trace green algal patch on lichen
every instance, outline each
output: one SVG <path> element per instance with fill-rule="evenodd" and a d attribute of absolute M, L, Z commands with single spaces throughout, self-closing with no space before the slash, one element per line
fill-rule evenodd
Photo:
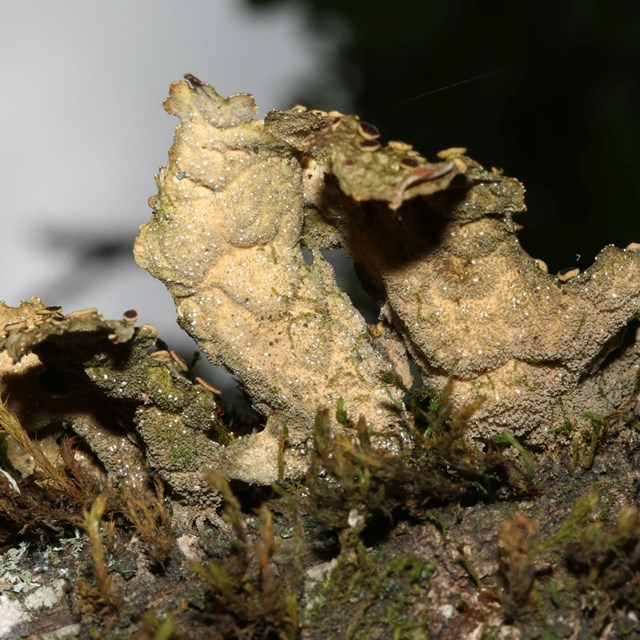
<path fill-rule="evenodd" d="M 206 390 L 195 384 L 186 377 L 177 357 L 172 352 L 162 351 L 148 352 L 155 346 L 156 338 L 154 334 L 138 328 L 131 342 L 122 352 L 114 351 L 95 355 L 85 363 L 86 373 L 95 384 L 117 397 L 130 400 L 142 404 L 142 408 L 149 405 L 164 413 L 177 415 L 190 430 L 210 433 L 213 439 L 222 444 L 229 442 L 229 435 L 219 418 L 221 413 Z"/>

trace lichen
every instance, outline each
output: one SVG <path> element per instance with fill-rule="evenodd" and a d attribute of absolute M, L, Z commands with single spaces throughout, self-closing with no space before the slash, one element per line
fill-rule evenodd
<path fill-rule="evenodd" d="M 164 108 L 181 117 L 167 167 L 158 176 L 159 192 L 151 222 L 143 228 L 135 246 L 136 261 L 165 282 L 175 299 L 180 322 L 211 360 L 238 374 L 259 411 L 267 416 L 266 430 L 235 443 L 225 451 L 226 468 L 230 475 L 247 481 L 266 483 L 276 479 L 279 435 L 285 427 L 288 433 L 285 462 L 288 475 L 299 475 L 305 471 L 311 427 L 317 410 L 344 397 L 348 409 L 364 413 L 381 432 L 398 426 L 403 411 L 400 391 L 376 382 L 379 370 L 390 369 L 390 364 L 375 348 L 363 319 L 337 284 L 331 267 L 314 249 L 312 266 L 305 263 L 299 241 L 303 222 L 303 174 L 295 149 L 271 134 L 261 121 L 251 120 L 250 97 L 243 95 L 224 100 L 209 87 L 191 78 L 192 84 L 174 83 Z"/>
<path fill-rule="evenodd" d="M 81 436 L 96 456 L 99 467 L 104 467 L 111 483 L 128 485 L 130 493 L 145 492 L 151 485 L 149 471 L 158 475 L 168 484 L 181 519 L 214 518 L 218 499 L 205 481 L 201 471 L 205 465 L 214 465 L 231 438 L 221 420 L 221 408 L 206 383 L 192 382 L 185 374 L 186 366 L 175 352 L 155 349 L 157 330 L 150 325 L 135 326 L 137 315 L 133 310 L 126 312 L 121 320 L 105 320 L 94 308 L 64 315 L 59 307 L 49 314 L 37 299 L 16 309 L 2 307 L 7 314 L 23 318 L 17 326 L 14 320 L 0 341 L 5 367 L 0 377 L 12 412 L 23 419 L 31 432 L 42 430 L 54 440 L 69 431 Z M 14 467 L 21 462 L 21 455 L 14 443 L 9 460 Z M 54 445 L 51 457 L 56 458 L 58 451 Z M 22 476 L 31 472 L 24 466 Z"/>
<path fill-rule="evenodd" d="M 158 196 L 151 199 L 154 214 L 135 242 L 136 261 L 165 283 L 175 300 L 180 324 L 194 337 L 207 356 L 240 377 L 257 409 L 267 417 L 265 430 L 227 448 L 223 465 L 229 476 L 263 484 L 278 477 L 278 444 L 286 427 L 285 474 L 300 475 L 308 464 L 310 435 L 316 411 L 334 407 L 341 396 L 354 418 L 361 413 L 393 450 L 407 420 L 402 394 L 379 374 L 392 372 L 408 382 L 410 357 L 417 363 L 427 389 L 436 394 L 451 380 L 451 400 L 457 409 L 484 400 L 470 422 L 469 435 L 480 438 L 507 430 L 536 444 L 550 445 L 552 430 L 564 423 L 585 424 L 585 411 L 607 415 L 635 396 L 639 380 L 640 252 L 634 242 L 625 250 L 607 246 L 584 273 L 551 275 L 519 245 L 514 217 L 524 209 L 524 187 L 516 180 L 484 168 L 455 148 L 440 153 L 438 162 L 430 163 L 407 143 L 392 141 L 383 146 L 378 129 L 354 116 L 295 108 L 270 112 L 263 122 L 255 119 L 253 98 L 243 93 L 224 100 L 208 85 L 191 76 L 173 84 L 164 109 L 180 118 L 167 166 L 157 175 Z M 319 249 L 343 246 L 382 303 L 379 326 L 369 329 L 335 280 Z M 311 249 L 312 265 L 304 263 L 302 249 Z"/>
<path fill-rule="evenodd" d="M 640 310 L 640 251 L 606 246 L 587 270 L 565 283 L 541 269 L 519 244 L 513 217 L 524 210 L 524 189 L 518 181 L 493 170 L 487 171 L 467 157 L 468 172 L 452 187 L 401 210 L 402 220 L 393 219 L 374 202 L 339 221 L 350 254 L 385 298 L 384 314 L 401 335 L 419 367 L 426 385 L 436 391 L 453 379 L 452 393 L 458 407 L 483 396 L 484 404 L 472 419 L 472 428 L 478 436 L 508 429 L 518 435 L 531 432 L 532 443 L 546 444 L 549 430 L 567 420 L 586 425 L 585 411 L 608 414 L 638 392 L 640 349 L 637 333 Z"/>
<path fill-rule="evenodd" d="M 118 638 L 283 637 L 548 637 L 638 635 L 640 518 L 635 505 L 640 457 L 638 410 L 640 244 L 606 248 L 583 274 L 570 270 L 553 275 L 519 246 L 514 218 L 524 208 L 522 184 L 475 163 L 462 149 L 448 149 L 432 164 L 403 142 L 382 143 L 378 129 L 356 117 L 296 108 L 253 120 L 254 100 L 245 94 L 224 100 L 210 87 L 191 77 L 173 86 L 167 109 L 182 118 L 167 168 L 161 171 L 152 220 L 136 244 L 137 259 L 165 281 L 175 298 L 182 324 L 196 336 L 210 358 L 239 376 L 267 423 L 263 433 L 234 437 L 217 401 L 218 389 L 199 378 L 129 309 L 119 320 L 106 320 L 92 308 L 65 314 L 35 298 L 14 308 L 0 304 L 0 549 L 21 542 L 20 550 L 0 555 L 0 633 Z M 368 327 L 338 285 L 320 250 L 343 246 L 382 305 L 379 321 Z M 411 358 L 421 372 L 425 386 L 412 385 Z M 260 488 L 231 480 L 266 483 L 278 476 L 284 482 Z"/>

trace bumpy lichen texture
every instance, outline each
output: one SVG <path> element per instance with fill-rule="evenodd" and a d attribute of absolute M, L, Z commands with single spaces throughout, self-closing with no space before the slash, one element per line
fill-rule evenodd
<path fill-rule="evenodd" d="M 164 108 L 181 118 L 167 164 L 158 177 L 159 192 L 151 222 L 143 228 L 134 248 L 137 262 L 164 281 L 175 298 L 180 324 L 193 336 L 210 359 L 239 375 L 258 409 L 268 417 L 265 430 L 227 447 L 227 471 L 233 476 L 258 483 L 275 480 L 281 439 L 287 433 L 285 461 L 288 473 L 298 474 L 304 470 L 308 443 L 316 411 L 343 398 L 348 411 L 363 412 L 378 430 L 389 430 L 398 424 L 402 407 L 400 391 L 377 382 L 380 371 L 391 366 L 375 348 L 364 321 L 335 281 L 332 269 L 315 250 L 312 264 L 306 264 L 299 244 L 303 221 L 303 173 L 294 149 L 253 118 L 253 98 L 243 94 L 224 100 L 209 87 L 191 78 L 192 85 L 182 82 L 173 84 Z"/>
<path fill-rule="evenodd" d="M 219 499 L 205 481 L 202 471 L 205 465 L 215 465 L 229 437 L 220 420 L 221 410 L 206 383 L 194 383 L 185 376 L 186 366 L 174 352 L 154 349 L 158 330 L 149 325 L 135 326 L 137 313 L 130 309 L 121 320 L 106 320 L 93 308 L 63 315 L 60 307 L 46 307 L 35 298 L 14 308 L 0 304 L 0 321 L 5 320 L 0 338 L 0 389 L 3 398 L 8 397 L 9 407 L 27 429 L 38 432 L 38 441 L 50 435 L 57 439 L 62 433 L 75 433 L 83 438 L 113 483 L 125 483 L 135 492 L 144 491 L 149 484 L 149 471 L 159 474 L 170 488 L 178 520 L 214 518 Z M 9 455 L 13 466 L 19 461 L 23 475 L 29 475 L 31 469 L 21 462 L 20 451 L 14 446 Z"/>
<path fill-rule="evenodd" d="M 393 369 L 407 380 L 409 353 L 420 369 L 426 386 L 436 392 L 453 378 L 452 399 L 456 407 L 484 397 L 481 409 L 473 416 L 471 434 L 481 436 L 504 429 L 541 441 L 548 430 L 565 422 L 579 423 L 586 411 L 608 413 L 637 394 L 640 351 L 637 329 L 640 312 L 640 252 L 635 244 L 624 250 L 607 246 L 587 271 L 568 282 L 547 273 L 519 246 L 513 216 L 524 209 L 522 184 L 494 170 L 486 171 L 457 148 L 440 153 L 440 162 L 429 163 L 407 143 L 392 141 L 382 146 L 377 128 L 354 117 L 299 108 L 269 113 L 264 122 L 255 119 L 253 98 L 243 93 L 224 100 L 209 86 L 188 75 L 189 82 L 174 82 L 164 108 L 180 118 L 167 166 L 158 175 L 159 196 L 152 198 L 153 216 L 136 241 L 135 254 L 140 265 L 165 282 L 176 302 L 180 324 L 196 339 L 209 358 L 239 375 L 259 410 L 268 417 L 266 430 L 225 451 L 229 474 L 256 482 L 274 478 L 280 433 L 288 429 L 287 469 L 294 473 L 302 468 L 315 413 L 343 397 L 348 411 L 364 414 L 377 431 L 395 430 L 403 411 L 400 394 L 379 381 L 380 370 Z M 384 302 L 380 325 L 370 331 L 339 287 L 318 249 L 342 245 Z M 312 248 L 313 264 L 304 263 L 301 248 Z"/>
<path fill-rule="evenodd" d="M 546 272 L 540 262 L 527 255 L 518 242 L 513 215 L 524 211 L 524 188 L 517 180 L 486 170 L 468 158 L 463 159 L 469 169 L 456 187 L 423 200 L 418 208 L 403 210 L 401 220 L 394 220 L 380 206 L 350 211 L 349 220 L 337 219 L 348 248 L 372 283 L 382 291 L 387 302 L 382 313 L 394 324 L 422 372 L 426 386 L 440 391 L 452 379 L 452 396 L 458 407 L 484 397 L 484 403 L 471 420 L 477 435 L 508 430 L 520 435 L 530 432 L 530 442 L 549 443 L 548 431 L 565 422 L 578 423 L 587 411 L 607 415 L 632 398 L 638 389 L 640 358 L 638 327 L 640 312 L 640 249 L 635 243 L 625 250 L 608 245 L 597 257 L 594 264 L 583 273 L 565 282 Z"/>

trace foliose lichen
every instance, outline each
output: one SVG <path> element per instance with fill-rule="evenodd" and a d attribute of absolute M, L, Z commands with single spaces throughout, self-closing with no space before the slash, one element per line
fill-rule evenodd
<path fill-rule="evenodd" d="M 437 393 L 450 381 L 452 402 L 459 408 L 481 398 L 485 401 L 471 421 L 470 435 L 483 437 L 507 429 L 541 444 L 548 440 L 549 429 L 566 422 L 580 423 L 586 410 L 606 415 L 637 394 L 640 354 L 637 332 L 640 313 L 640 251 L 635 243 L 624 250 L 607 246 L 585 272 L 569 280 L 569 274 L 551 275 L 519 245 L 514 217 L 524 209 L 524 187 L 516 180 L 482 167 L 455 148 L 440 153 L 439 162 L 429 163 L 407 143 L 392 141 L 383 146 L 376 126 L 336 112 L 309 111 L 302 107 L 270 112 L 263 122 L 253 118 L 256 105 L 247 93 L 224 99 L 210 86 L 191 76 L 173 84 L 164 109 L 180 118 L 168 163 L 157 176 L 158 196 L 151 199 L 153 215 L 135 243 L 136 261 L 165 283 L 175 299 L 180 324 L 194 337 L 208 357 L 240 377 L 257 408 L 268 418 L 265 430 L 229 447 L 223 457 L 230 476 L 263 483 L 277 477 L 278 444 L 286 433 L 285 472 L 298 475 L 308 462 L 308 443 L 316 412 L 343 399 L 348 412 L 365 415 L 375 431 L 392 442 L 406 416 L 401 392 L 380 380 L 380 371 L 407 376 L 409 359 L 414 359 L 428 388 Z M 319 249 L 343 246 L 381 302 L 380 326 L 370 329 L 338 285 Z M 311 249 L 312 264 L 303 260 L 302 249 Z"/>
<path fill-rule="evenodd" d="M 231 437 L 221 421 L 222 410 L 208 384 L 201 380 L 192 381 L 186 375 L 186 365 L 176 353 L 156 348 L 157 330 L 151 325 L 136 326 L 137 314 L 133 309 L 125 312 L 121 320 L 106 320 L 92 308 L 63 315 L 61 307 L 45 307 L 37 298 L 16 308 L 2 306 L 0 311 L 23 319 L 6 323 L 0 346 L 3 368 L 0 377 L 3 395 L 8 396 L 9 409 L 33 432 L 56 439 L 66 432 L 82 436 L 113 484 L 127 483 L 133 492 L 146 490 L 150 484 L 150 473 L 159 475 L 170 488 L 176 507 L 185 509 L 184 519 L 212 516 L 219 499 L 205 481 L 202 470 L 205 465 L 214 465 Z M 15 467 L 21 453 L 12 450 L 11 462 Z"/>

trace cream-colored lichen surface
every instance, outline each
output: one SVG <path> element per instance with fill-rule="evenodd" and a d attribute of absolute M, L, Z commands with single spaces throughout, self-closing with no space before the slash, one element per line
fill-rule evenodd
<path fill-rule="evenodd" d="M 297 475 L 305 468 L 315 413 L 342 398 L 351 415 L 364 414 L 377 433 L 393 433 L 405 415 L 400 391 L 380 382 L 379 372 L 392 369 L 407 382 L 409 355 L 414 358 L 428 387 L 436 392 L 453 379 L 453 403 L 458 407 L 482 397 L 485 401 L 473 418 L 471 435 L 484 436 L 505 428 L 541 442 L 548 430 L 567 421 L 578 424 L 586 411 L 608 413 L 637 394 L 640 358 L 637 330 L 640 317 L 640 252 L 635 244 L 625 250 L 607 246 L 587 271 L 568 281 L 547 273 L 519 245 L 513 216 L 524 210 L 523 187 L 518 181 L 484 169 L 456 148 L 440 154 L 439 162 L 431 163 L 404 142 L 381 144 L 378 129 L 356 117 L 299 108 L 269 113 L 264 122 L 255 119 L 253 97 L 243 93 L 224 100 L 209 86 L 190 76 L 172 85 L 165 109 L 180 118 L 166 168 L 161 168 L 151 221 L 142 228 L 134 249 L 138 263 L 164 282 L 175 299 L 180 324 L 193 336 L 209 359 L 238 375 L 258 409 L 268 418 L 265 430 L 226 447 L 224 467 L 231 476 L 253 482 L 273 481 L 284 436 L 286 473 Z M 338 286 L 320 248 L 343 246 L 383 302 L 380 327 L 372 332 Z M 311 249 L 311 265 L 303 259 L 302 248 Z"/>
<path fill-rule="evenodd" d="M 165 282 L 176 302 L 180 324 L 193 336 L 208 357 L 240 377 L 259 411 L 268 416 L 265 431 L 237 441 L 226 449 L 229 474 L 251 482 L 271 482 L 277 477 L 279 442 L 286 432 L 287 441 L 285 461 L 288 473 L 299 475 L 304 470 L 315 416 L 322 407 L 334 407 L 341 396 L 348 411 L 365 414 L 377 431 L 392 431 L 402 416 L 401 392 L 378 381 L 379 373 L 391 365 L 374 346 L 365 322 L 336 283 L 331 266 L 314 250 L 312 264 L 305 263 L 300 244 L 304 212 L 302 168 L 295 149 L 269 132 L 262 122 L 252 119 L 255 110 L 252 97 L 242 94 L 223 99 L 210 87 L 194 80 L 173 84 L 164 108 L 181 118 L 167 164 L 158 177 L 159 192 L 150 224 L 144 226 L 134 248 L 138 263 Z"/>
<path fill-rule="evenodd" d="M 439 391 L 452 380 L 452 396 L 458 408 L 482 396 L 484 403 L 471 419 L 474 433 L 481 435 L 507 430 L 519 435 L 529 433 L 529 443 L 549 443 L 548 431 L 566 422 L 584 422 L 586 411 L 606 415 L 637 394 L 640 368 L 640 339 L 637 332 L 640 315 L 640 252 L 635 244 L 626 249 L 606 246 L 587 270 L 565 282 L 549 273 L 519 245 L 513 216 L 525 210 L 523 186 L 516 180 L 484 169 L 469 158 L 463 159 L 469 169 L 456 187 L 423 200 L 418 209 L 408 208 L 399 220 L 390 218 L 388 212 L 376 206 L 352 211 L 348 221 L 339 221 L 348 250 L 387 299 L 382 313 L 394 324 L 422 372 L 425 385 Z"/>

